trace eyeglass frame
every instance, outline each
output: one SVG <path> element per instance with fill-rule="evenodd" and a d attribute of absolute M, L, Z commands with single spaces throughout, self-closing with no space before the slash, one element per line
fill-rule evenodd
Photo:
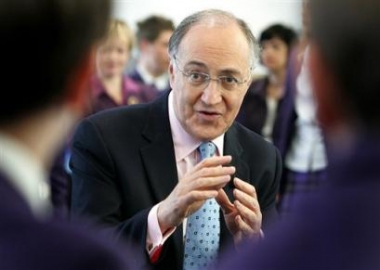
<path fill-rule="evenodd" d="M 179 68 L 178 63 L 178 59 L 175 54 L 173 57 L 176 67 L 182 74 L 184 76 L 188 79 L 188 83 L 195 87 L 199 87 L 203 85 L 204 83 L 204 90 L 210 83 L 210 81 L 215 81 L 219 83 L 225 90 L 232 91 L 239 88 L 239 87 L 250 80 L 252 75 L 250 71 L 247 79 L 240 80 L 240 79 L 233 77 L 235 76 L 227 75 L 219 76 L 216 78 L 212 78 L 210 74 L 203 72 L 186 72 Z M 232 79 L 235 81 L 231 90 L 225 87 L 223 83 L 227 79 Z M 191 76 L 195 74 L 200 75 L 203 81 L 202 82 L 198 82 L 199 84 L 200 85 L 196 85 L 197 82 L 192 81 Z M 249 71 L 253 70 L 250 66 Z"/>

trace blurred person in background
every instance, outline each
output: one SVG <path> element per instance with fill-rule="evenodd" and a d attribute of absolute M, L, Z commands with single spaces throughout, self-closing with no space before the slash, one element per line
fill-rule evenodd
<path fill-rule="evenodd" d="M 281 24 L 274 24 L 263 30 L 259 37 L 259 41 L 261 49 L 261 61 L 263 65 L 267 70 L 268 74 L 264 77 L 253 81 L 245 97 L 241 108 L 236 119 L 245 126 L 261 135 L 267 140 L 274 143 L 277 147 L 279 141 L 284 135 L 284 130 L 281 129 L 282 125 L 283 98 L 285 94 L 285 81 L 287 73 L 288 61 L 291 51 L 298 37 L 293 29 Z"/>
<path fill-rule="evenodd" d="M 137 39 L 138 53 L 136 66 L 129 72 L 131 78 L 138 82 L 151 86 L 155 88 L 155 93 L 148 95 L 149 100 L 153 100 L 161 94 L 170 89 L 168 71 L 169 62 L 168 49 L 169 40 L 174 30 L 174 25 L 173 21 L 162 16 L 152 15 L 137 23 L 137 34 L 136 32 Z"/>
<path fill-rule="evenodd" d="M 156 94 L 156 89 L 133 80 L 128 75 L 123 74 L 129 59 L 134 42 L 134 35 L 130 28 L 124 21 L 113 18 L 110 22 L 106 34 L 97 47 L 94 73 L 91 77 L 89 83 L 90 89 L 88 99 L 88 107 L 86 111 L 86 115 L 95 113 L 105 109 L 128 105 L 148 102 L 151 96 Z M 64 217 L 68 217 L 71 197 L 70 191 L 71 187 L 71 171 L 68 165 L 71 155 L 71 135 L 70 135 L 63 150 L 60 152 L 53 165 L 50 177 L 52 192 L 52 200 L 56 214 Z"/>
<path fill-rule="evenodd" d="M 1 269 L 128 269 L 126 259 L 134 260 L 134 256 L 124 247 L 118 248 L 98 235 L 91 229 L 84 230 L 81 226 L 67 223 L 53 218 L 48 175 L 55 156 L 64 142 L 67 135 L 84 112 L 88 94 L 87 83 L 92 70 L 94 50 L 97 43 L 105 32 L 109 18 L 111 3 L 106 0 L 78 0 L 74 1 L 54 0 L 33 0 L 29 1 L 3 0 L 0 4 L 0 49 L 4 54 L 1 61 L 7 67 L 1 74 L 4 89 L 0 104 L 0 265 Z M 25 64 L 29 72 L 21 74 L 17 71 L 21 62 Z M 25 48 L 25 40 L 28 40 L 28 49 Z"/>
<path fill-rule="evenodd" d="M 279 211 L 282 217 L 285 217 L 293 212 L 296 205 L 295 198 L 298 193 L 310 194 L 317 190 L 325 181 L 325 174 L 328 163 L 326 153 L 324 137 L 316 115 L 317 107 L 311 83 L 309 67 L 309 54 L 310 20 L 311 22 L 308 0 L 302 1 L 302 15 L 303 29 L 300 42 L 291 54 L 286 83 L 287 92 L 284 101 L 284 109 L 282 113 L 282 125 L 284 133 L 278 144 L 280 151 L 283 155 L 284 165 L 283 177 L 281 182 L 278 206 Z"/>
<path fill-rule="evenodd" d="M 314 194 L 298 194 L 296 208 L 290 218 L 282 221 L 275 231 L 267 233 L 263 244 L 253 250 L 251 244 L 241 247 L 242 253 L 233 257 L 226 254 L 222 269 L 307 269 L 332 269 L 336 270 L 357 269 L 375 270 L 380 269 L 380 113 L 380 97 L 379 93 L 380 77 L 380 33 L 378 29 L 380 22 L 380 6 L 378 0 L 310 0 L 311 22 L 311 34 L 309 52 L 309 64 L 312 84 L 318 108 L 317 116 L 325 135 L 329 165 L 326 176 L 328 181 Z"/>
<path fill-rule="evenodd" d="M 91 79 L 90 85 L 92 98 L 91 107 L 91 113 L 119 106 L 149 102 L 147 96 L 151 96 L 155 90 L 154 88 L 132 80 L 128 75 L 124 75 L 124 71 L 127 65 L 134 42 L 134 35 L 128 25 L 124 21 L 117 19 L 113 19 L 109 26 L 108 32 L 106 36 L 99 46 L 96 55 L 96 73 Z"/>

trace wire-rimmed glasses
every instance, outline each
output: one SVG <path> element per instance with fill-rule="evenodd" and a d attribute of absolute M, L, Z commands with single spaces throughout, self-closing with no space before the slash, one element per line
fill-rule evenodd
<path fill-rule="evenodd" d="M 246 79 L 245 80 L 234 77 L 236 76 L 230 75 L 225 75 L 219 76 L 216 78 L 212 78 L 209 74 L 202 72 L 195 71 L 191 71 L 187 72 L 179 68 L 178 64 L 178 60 L 174 54 L 173 58 L 174 58 L 177 69 L 183 74 L 183 76 L 187 78 L 187 82 L 194 87 L 199 88 L 205 89 L 209 84 L 211 80 L 215 81 L 220 84 L 223 88 L 224 89 L 230 91 L 238 89 L 245 83 L 250 79 L 250 76 Z"/>

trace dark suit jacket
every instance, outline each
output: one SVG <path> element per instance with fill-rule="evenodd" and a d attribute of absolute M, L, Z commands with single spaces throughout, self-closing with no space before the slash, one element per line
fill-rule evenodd
<path fill-rule="evenodd" d="M 129 268 L 125 260 L 133 261 L 134 257 L 125 249 L 122 255 L 114 246 L 104 239 L 99 238 L 95 238 L 82 228 L 67 224 L 63 221 L 41 222 L 34 217 L 28 205 L 18 192 L 14 189 L 12 185 L 6 177 L 0 175 L 0 268 L 5 270 L 29 270 L 60 269 L 71 270 L 96 269 L 100 270 L 119 269 L 133 269 L 133 267 Z"/>
<path fill-rule="evenodd" d="M 147 215 L 153 206 L 167 197 L 178 182 L 174 148 L 168 114 L 168 93 L 151 104 L 141 104 L 103 112 L 85 119 L 79 126 L 74 137 L 71 164 L 73 172 L 72 197 L 72 214 L 89 216 L 98 221 L 118 228 L 121 235 L 131 241 L 136 241 L 140 247 L 139 253 L 146 255 L 146 262 L 141 263 L 150 264 L 146 252 Z M 278 152 L 273 145 L 266 142 L 258 135 L 250 131 L 236 122 L 227 132 L 225 136 L 224 154 L 232 155 L 233 163 L 236 167 L 236 176 L 249 182 L 256 187 L 263 216 L 264 228 L 270 221 L 276 217 L 275 198 L 278 188 L 281 171 L 281 160 Z M 175 232 L 165 243 L 162 255 L 156 265 L 154 269 L 182 269 L 183 245 L 182 226 L 179 226 Z M 228 232 L 222 217 L 221 228 L 221 246 L 227 243 L 233 239 Z M 233 184 L 228 184 L 225 189 L 232 201 Z"/>
<path fill-rule="evenodd" d="M 148 101 L 152 101 L 167 92 L 170 91 L 170 85 L 168 84 L 169 85 L 167 89 L 161 90 L 160 90 L 153 85 L 150 85 L 145 82 L 140 74 L 137 70 L 138 69 L 134 69 L 128 74 L 131 79 L 138 83 L 145 85 L 150 86 L 149 89 L 144 90 L 145 94 L 145 98 L 146 97 Z"/>
<path fill-rule="evenodd" d="M 300 194 L 297 200 L 298 207 L 294 212 L 292 218 L 283 222 L 272 232 L 267 232 L 265 242 L 253 252 L 250 244 L 242 249 L 243 253 L 238 256 L 225 255 L 222 269 L 237 269 L 246 270 L 251 269 L 314 270 L 380 270 L 380 148 L 379 133 L 374 136 L 367 136 L 356 142 L 351 151 L 338 154 L 330 152 L 329 157 L 329 165 L 327 173 L 327 185 L 315 193 Z"/>

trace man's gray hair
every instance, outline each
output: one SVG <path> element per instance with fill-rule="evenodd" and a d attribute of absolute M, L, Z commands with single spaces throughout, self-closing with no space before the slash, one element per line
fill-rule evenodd
<path fill-rule="evenodd" d="M 169 44 L 169 54 L 171 58 L 178 53 L 178 49 L 179 45 L 186 34 L 190 29 L 192 27 L 198 24 L 210 22 L 216 23 L 222 25 L 227 25 L 234 21 L 239 26 L 246 38 L 250 49 L 250 68 L 252 72 L 258 60 L 259 56 L 259 47 L 256 39 L 249 27 L 247 23 L 241 19 L 236 17 L 232 13 L 221 10 L 215 9 L 209 9 L 207 10 L 199 11 L 185 18 L 176 28 L 173 33 L 170 39 Z"/>

